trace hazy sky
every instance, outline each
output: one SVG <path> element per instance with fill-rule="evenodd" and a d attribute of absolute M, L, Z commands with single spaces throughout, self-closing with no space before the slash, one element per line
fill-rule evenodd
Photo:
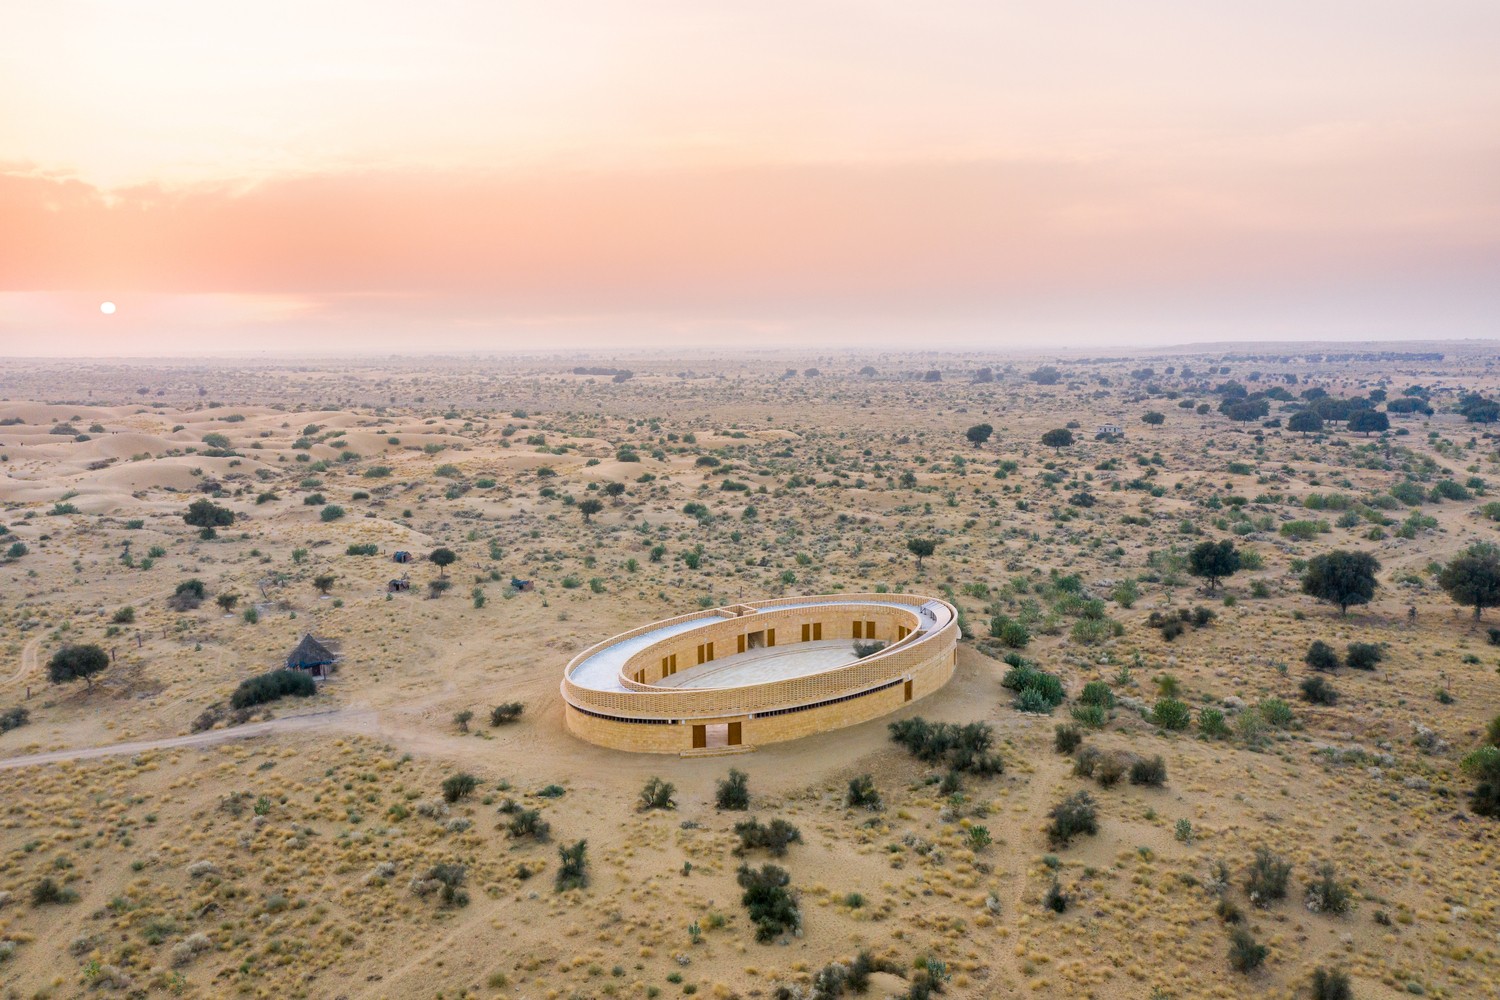
<path fill-rule="evenodd" d="M 686 344 L 1120 345 L 1191 340 L 1496 336 L 1500 313 L 1500 4 L 1493 0 L 1034 0 L 1030 2 L 501 2 L 18 0 L 0 6 L 0 354 L 121 354 L 252 349 L 404 350 Z"/>

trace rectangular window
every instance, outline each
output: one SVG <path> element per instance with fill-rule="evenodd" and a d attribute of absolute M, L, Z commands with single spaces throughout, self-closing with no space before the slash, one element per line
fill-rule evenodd
<path fill-rule="evenodd" d="M 772 628 L 766 630 L 766 644 L 768 648 L 776 646 L 776 630 Z"/>
<path fill-rule="evenodd" d="M 740 634 L 737 638 L 737 653 L 743 653 L 746 651 L 746 634 Z"/>
<path fill-rule="evenodd" d="M 875 621 L 865 621 L 865 638 L 873 640 L 876 636 Z"/>
<path fill-rule="evenodd" d="M 864 638 L 864 621 L 857 620 L 852 623 L 852 637 L 855 639 L 860 639 Z"/>
<path fill-rule="evenodd" d="M 801 627 L 801 637 L 803 642 L 811 641 L 811 625 L 805 622 Z"/>
<path fill-rule="evenodd" d="M 817 622 L 812 624 L 812 639 L 819 642 L 822 638 L 822 622 Z"/>

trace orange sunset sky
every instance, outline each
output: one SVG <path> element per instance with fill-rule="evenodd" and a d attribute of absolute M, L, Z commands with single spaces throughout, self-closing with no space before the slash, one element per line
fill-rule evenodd
<path fill-rule="evenodd" d="M 1045 348 L 1240 339 L 1491 337 L 1500 318 L 1500 7 L 1496 0 L 1050 0 L 1046 2 L 509 2 L 9 0 L 0 4 L 0 355 L 559 348 L 576 346 L 783 345 Z"/>

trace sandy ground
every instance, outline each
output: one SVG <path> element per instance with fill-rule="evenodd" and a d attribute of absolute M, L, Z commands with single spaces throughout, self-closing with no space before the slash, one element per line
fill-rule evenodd
<path fill-rule="evenodd" d="M 0 997 L 124 995 L 366 997 L 768 996 L 863 948 L 893 964 L 872 995 L 904 992 L 922 960 L 946 964 L 948 996 L 1304 997 L 1314 968 L 1346 971 L 1358 997 L 1498 995 L 1496 822 L 1469 813 L 1461 761 L 1499 708 L 1496 647 L 1436 585 L 1432 568 L 1496 529 L 1484 510 L 1498 465 L 1494 439 L 1454 411 L 1462 391 L 1496 391 L 1483 355 L 1450 344 L 1445 355 L 1313 357 L 1276 348 L 1059 360 L 1059 385 L 1028 381 L 1040 358 L 819 355 L 211 364 L 7 363 L 0 375 L 0 548 L 25 547 L 0 564 L 0 709 L 26 707 L 30 721 L 0 736 Z M 991 725 L 1006 773 L 941 790 L 945 766 L 918 761 L 889 740 L 885 720 L 729 758 L 630 756 L 577 742 L 562 729 L 557 683 L 572 654 L 612 633 L 707 604 L 880 587 L 948 596 L 971 628 L 954 682 L 900 715 Z M 1437 414 L 1392 417 L 1393 434 L 1305 437 L 1220 416 L 1218 384 L 1284 385 L 1345 395 L 1426 386 Z M 1084 746 L 1165 761 L 1166 786 L 1099 785 L 1052 746 L 1088 681 L 1108 683 L 1117 706 Z M 338 645 L 340 668 L 313 699 L 276 702 L 236 727 L 221 709 L 239 680 L 274 668 L 308 631 Z M 1382 563 L 1375 601 L 1344 616 L 1298 592 L 1300 564 L 1337 546 L 1373 552 Z M 1027 659 L 1060 677 L 1070 699 L 1049 716 L 1017 712 L 988 622 L 995 613 L 1028 623 Z M 741 861 L 785 867 L 803 914 L 801 933 L 758 944 L 734 879 Z M 783 858 L 735 854 L 738 814 L 714 809 L 714 786 L 732 766 L 748 773 L 755 817 L 788 819 L 803 835 Z M 1302 701 L 1303 655 L 1311 639 L 1382 644 L 1377 670 L 1336 672 L 1337 704 Z M 1180 564 L 1187 547 L 1226 537 L 1259 560 L 1209 596 Z M 1145 718 L 1165 684 L 1192 708 L 1227 711 L 1229 738 L 1163 730 Z M 46 664 L 65 643 L 99 643 L 114 659 L 91 687 L 49 685 Z M 1258 972 L 1233 972 L 1213 872 L 1222 861 L 1230 877 L 1223 895 L 1268 955 Z M 1098 833 L 1055 846 L 1044 832 L 1053 805 L 1084 789 L 1098 802 Z M 1246 896 L 1245 874 L 1259 846 L 1292 865 L 1288 898 L 1261 909 Z M 1356 901 L 1344 916 L 1309 911 L 1303 896 L 1327 861 Z M 559 845 L 588 840 L 589 886 L 555 893 Z M 1168 643 L 1148 615 L 1202 605 L 1217 617 Z M 463 865 L 467 906 L 446 905 L 423 878 L 439 863 Z M 239 518 L 205 541 L 181 514 L 207 496 Z M 1464 498 L 1386 505 L 1392 486 L 1464 483 Z M 877 813 L 844 806 L 848 779 L 870 773 L 885 802 Z M 653 775 L 675 784 L 675 810 L 639 812 L 637 794 Z M 626 488 L 586 525 L 571 504 L 612 482 Z M 513 809 L 538 809 L 550 840 L 509 836 Z M 573 364 L 613 364 L 639 373 L 625 384 L 571 374 Z M 1290 724 L 1244 727 L 1267 698 L 1290 706 Z M 444 804 L 440 784 L 462 770 L 478 780 L 472 796 Z M 189 578 L 206 585 L 201 606 L 178 611 L 167 600 Z M 488 709 L 507 700 L 526 705 L 517 723 L 491 728 Z M 1078 444 L 1056 452 L 1038 439 L 1073 419 Z M 940 542 L 921 570 L 905 547 L 913 536 Z M 1043 905 L 1053 881 L 1072 901 L 1061 915 Z M 444 573 L 424 557 L 440 545 L 459 557 Z M 1124 443 L 1093 440 L 1103 422 L 1125 426 Z M 981 449 L 963 438 L 980 421 L 995 428 Z M 1304 539 L 1283 525 L 1323 521 Z M 33 896 L 50 879 L 62 901 Z"/>

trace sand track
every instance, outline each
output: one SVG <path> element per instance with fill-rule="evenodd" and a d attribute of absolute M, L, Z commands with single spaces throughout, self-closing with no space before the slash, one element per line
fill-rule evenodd
<path fill-rule="evenodd" d="M 0 686 L 8 686 L 20 683 L 27 676 L 37 671 L 37 652 L 43 637 L 39 634 L 26 643 L 22 650 L 17 671 L 0 683 Z"/>
<path fill-rule="evenodd" d="M 187 747 L 201 747 L 261 736 L 326 729 L 359 732 L 373 732 L 377 719 L 376 713 L 365 708 L 350 707 L 187 735 L 46 752 L 0 759 L 0 770 L 6 770 L 66 762 Z"/>

